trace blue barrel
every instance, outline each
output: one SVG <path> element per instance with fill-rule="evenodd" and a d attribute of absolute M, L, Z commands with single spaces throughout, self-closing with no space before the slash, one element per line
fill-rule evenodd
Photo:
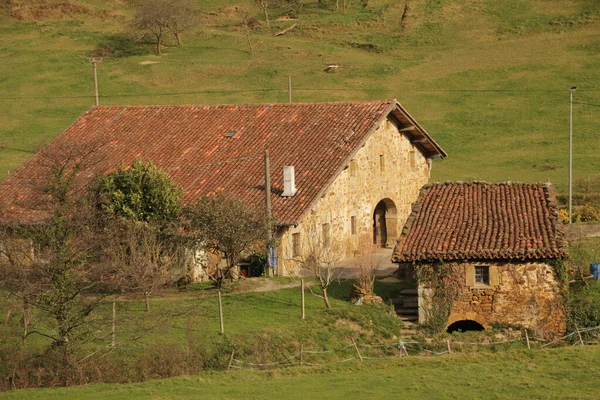
<path fill-rule="evenodd" d="M 596 280 L 600 280 L 600 264 L 595 263 L 591 263 L 590 266 L 590 272 Z"/>

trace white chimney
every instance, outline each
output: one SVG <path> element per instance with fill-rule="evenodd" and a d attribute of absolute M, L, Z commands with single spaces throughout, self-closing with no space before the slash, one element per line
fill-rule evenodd
<path fill-rule="evenodd" d="M 294 166 L 284 166 L 283 170 L 284 180 L 284 190 L 282 194 L 283 197 L 289 197 L 294 196 L 298 189 L 295 186 L 295 175 Z"/>

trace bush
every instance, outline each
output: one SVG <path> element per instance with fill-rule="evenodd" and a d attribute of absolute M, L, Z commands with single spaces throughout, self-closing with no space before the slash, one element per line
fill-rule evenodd
<path fill-rule="evenodd" d="M 600 305 L 598 301 L 594 301 L 592 298 L 586 297 L 587 298 L 576 299 L 572 299 L 569 301 L 567 319 L 567 332 L 571 333 L 583 328 L 590 328 L 600 326 Z M 581 332 L 582 340 L 590 340 L 598 336 L 600 332 L 599 330 Z M 578 335 L 573 335 L 569 337 L 570 342 L 575 342 L 579 340 Z"/>

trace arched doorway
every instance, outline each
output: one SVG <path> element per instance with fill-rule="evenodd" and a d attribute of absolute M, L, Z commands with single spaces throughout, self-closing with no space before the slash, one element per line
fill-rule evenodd
<path fill-rule="evenodd" d="M 459 320 L 449 325 L 447 329 L 447 333 L 452 333 L 457 331 L 461 332 L 474 331 L 482 331 L 486 329 L 479 323 L 475 321 L 471 320 Z"/>
<path fill-rule="evenodd" d="M 385 198 L 377 203 L 373 213 L 373 242 L 376 246 L 383 247 L 389 247 L 398 236 L 397 229 L 397 211 L 394 203 L 390 198 Z"/>

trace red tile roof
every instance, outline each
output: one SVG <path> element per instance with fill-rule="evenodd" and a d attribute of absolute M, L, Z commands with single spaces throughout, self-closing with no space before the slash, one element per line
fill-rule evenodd
<path fill-rule="evenodd" d="M 562 236 L 551 185 L 543 184 L 501 183 L 495 184 L 474 182 L 476 183 L 453 183 L 429 184 L 422 188 L 418 200 L 413 206 L 413 211 L 404 228 L 392 257 L 393 262 L 428 262 L 473 259 L 543 259 L 565 257 L 567 252 L 563 245 Z"/>
<path fill-rule="evenodd" d="M 60 153 L 89 152 L 91 160 L 83 174 L 86 180 L 95 173 L 107 173 L 120 166 L 128 166 L 136 159 L 149 160 L 168 173 L 175 183 L 182 188 L 184 201 L 189 203 L 203 196 L 222 191 L 247 201 L 262 204 L 264 196 L 263 152 L 269 150 L 271 163 L 272 203 L 274 217 L 281 223 L 293 224 L 299 222 L 305 212 L 347 164 L 377 126 L 387 117 L 397 120 L 401 126 L 410 128 L 404 133 L 417 143 L 426 155 L 446 157 L 445 153 L 395 100 L 357 102 L 195 106 L 126 106 L 96 107 L 87 112 L 52 142 L 1 183 L 0 204 L 14 218 L 22 220 L 34 220 L 39 217 L 31 209 L 32 200 L 42 198 L 32 188 L 35 181 L 43 181 L 48 156 Z M 282 197 L 283 185 L 283 168 L 286 164 L 295 166 L 297 193 L 292 197 Z"/>

